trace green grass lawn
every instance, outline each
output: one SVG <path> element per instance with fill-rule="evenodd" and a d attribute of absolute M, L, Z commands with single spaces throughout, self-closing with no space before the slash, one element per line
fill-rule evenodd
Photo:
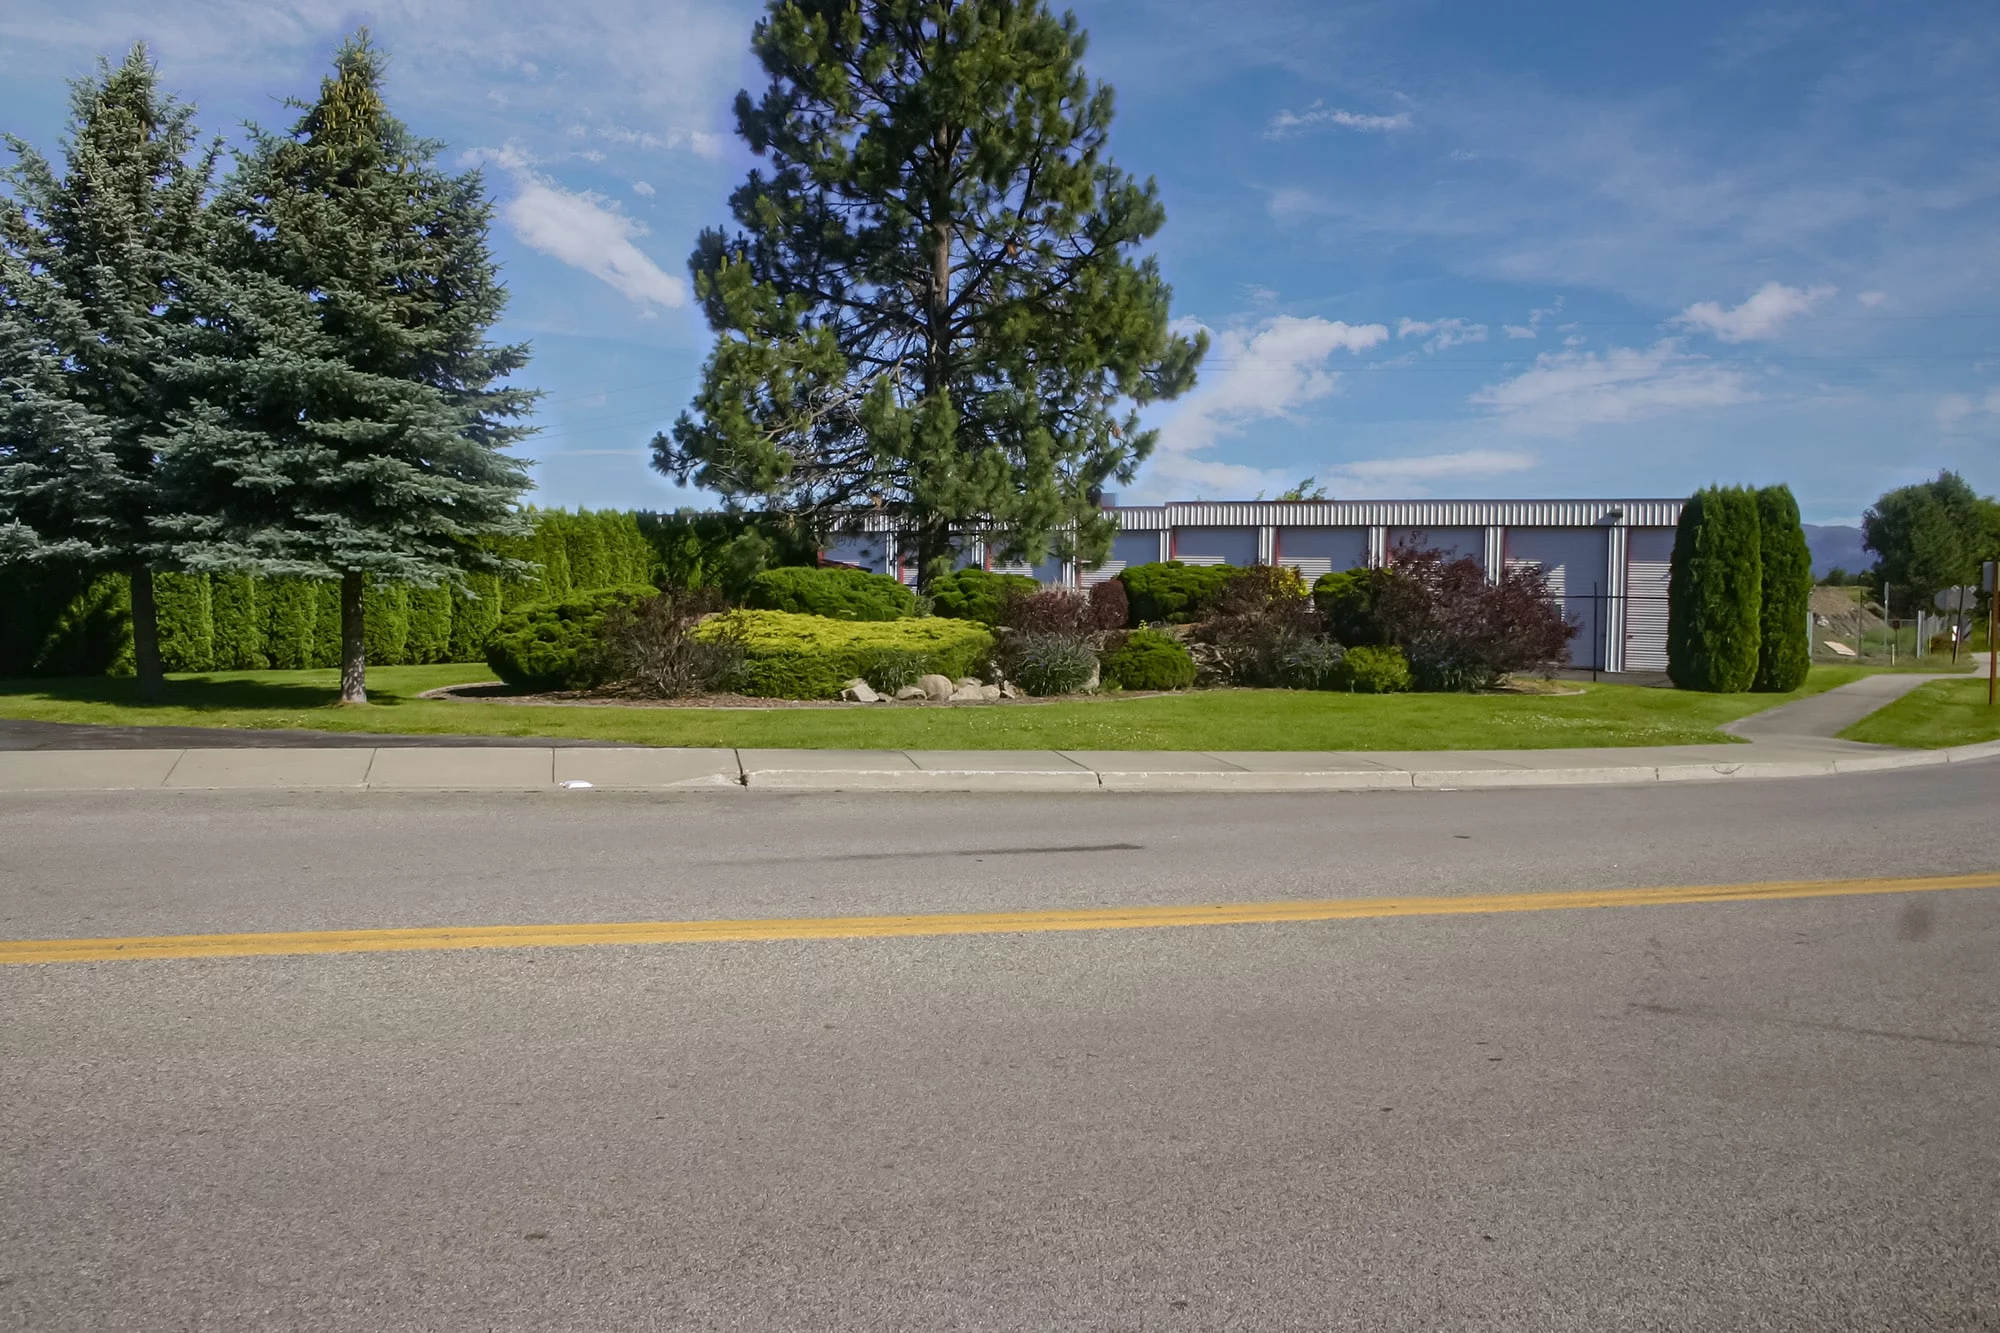
<path fill-rule="evenodd" d="M 130 678 L 0 682 L 0 717 L 62 722 L 605 739 L 664 746 L 827 748 L 1210 750 L 1528 749 L 1704 743 L 1729 740 L 1715 731 L 1718 724 L 1867 675 L 1867 667 L 1815 667 L 1807 687 L 1795 695 L 1711 695 L 1611 684 L 1584 685 L 1577 696 L 1355 695 L 1282 691 L 1204 691 L 1179 695 L 998 707 L 723 710 L 587 707 L 422 700 L 422 690 L 492 678 L 486 666 L 470 665 L 372 668 L 368 707 L 336 707 L 337 673 L 331 670 L 222 673 L 171 678 L 164 702 L 141 703 Z"/>
<path fill-rule="evenodd" d="M 1841 734 L 1843 739 L 1912 748 L 1938 748 L 2000 739 L 2000 707 L 1987 706 L 1988 681 L 1983 677 L 1932 681 L 1866 718 Z"/>

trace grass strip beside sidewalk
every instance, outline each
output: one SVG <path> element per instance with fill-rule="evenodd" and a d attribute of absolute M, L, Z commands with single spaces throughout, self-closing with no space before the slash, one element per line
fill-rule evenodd
<path fill-rule="evenodd" d="M 1919 749 L 1934 749 L 2000 739 L 2000 707 L 1988 707 L 1988 682 L 1983 674 L 1976 678 L 1956 678 L 1929 682 L 1874 713 L 1840 734 L 1844 740 Z"/>
<path fill-rule="evenodd" d="M 233 672 L 171 678 L 165 701 L 143 704 L 129 678 L 0 682 L 0 717 L 127 726 L 163 725 L 398 734 L 451 734 L 617 740 L 651 745 L 821 749 L 1304 750 L 1426 750 L 1614 747 L 1727 742 L 1718 725 L 1859 678 L 1866 668 L 1816 667 L 1805 689 L 1789 695 L 1713 695 L 1609 684 L 1582 685 L 1578 695 L 1356 695 L 1286 691 L 1221 690 L 1142 698 L 1107 697 L 1036 705 L 743 710 L 556 706 L 420 699 L 423 691 L 491 678 L 483 664 L 373 668 L 366 707 L 338 707 L 336 671 Z"/>

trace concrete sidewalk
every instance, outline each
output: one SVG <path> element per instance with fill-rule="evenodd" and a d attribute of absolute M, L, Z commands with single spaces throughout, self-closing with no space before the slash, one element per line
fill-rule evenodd
<path fill-rule="evenodd" d="M 1821 776 L 1946 764 L 2000 757 L 2000 741 L 1929 751 L 1909 751 L 1840 741 L 1836 733 L 1937 675 L 1878 675 L 1724 726 L 1752 744 L 1541 750 L 1316 752 L 819 750 L 815 749 L 696 749 L 528 744 L 482 737 L 478 746 L 455 743 L 462 739 L 327 737 L 315 743 L 217 745 L 215 732 L 195 744 L 153 748 L 0 750 L 0 792 L 158 789 L 528 790 L 567 788 L 648 791 L 687 789 L 938 791 L 1345 791 L 1539 787 Z"/>
<path fill-rule="evenodd" d="M 553 790 L 567 783 L 620 791 L 721 790 L 1029 791 L 1034 792 L 1139 791 L 1242 792 L 1281 791 L 1449 790 L 1821 776 L 2000 758 L 2000 742 L 1931 751 L 1900 751 L 1822 741 L 1790 743 L 1576 750 L 1393 752 L 1253 752 L 866 751 L 686 749 L 457 748 L 435 747 L 37 751 L 0 753 L 0 792 L 136 790 Z"/>

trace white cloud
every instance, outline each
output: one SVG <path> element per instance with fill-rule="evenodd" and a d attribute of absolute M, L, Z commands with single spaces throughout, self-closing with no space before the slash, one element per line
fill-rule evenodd
<path fill-rule="evenodd" d="M 1888 298 L 1887 293 L 1879 290 L 1862 291 L 1857 298 L 1863 306 L 1872 309 L 1881 306 Z"/>
<path fill-rule="evenodd" d="M 1670 338 L 1647 349 L 1613 348 L 1601 354 L 1575 350 L 1541 354 L 1533 367 L 1515 378 L 1478 390 L 1469 401 L 1493 412 L 1515 429 L 1536 434 L 1569 435 L 1581 427 L 1634 421 L 1677 412 L 1733 406 L 1756 399 L 1744 374 L 1684 353 Z"/>
<path fill-rule="evenodd" d="M 663 270 L 635 244 L 648 228 L 599 194 L 567 191 L 535 170 L 532 161 L 512 146 L 498 150 L 472 150 L 464 160 L 493 162 L 509 171 L 516 189 L 499 214 L 522 243 L 602 280 L 648 313 L 684 305 L 688 293 L 684 280 Z"/>
<path fill-rule="evenodd" d="M 1486 342 L 1488 334 L 1487 326 L 1459 318 L 1453 318 L 1430 321 L 1419 321 L 1405 317 L 1398 322 L 1397 338 L 1428 337 L 1423 349 L 1433 353 L 1463 344 Z"/>
<path fill-rule="evenodd" d="M 1539 461 L 1533 453 L 1513 450 L 1475 449 L 1458 452 L 1411 457 L 1364 460 L 1341 464 L 1337 471 L 1365 481 L 1426 481 L 1465 476 L 1490 476 L 1531 470 Z"/>
<path fill-rule="evenodd" d="M 1935 420 L 1940 431 L 1946 434 L 1959 434 L 1990 423 L 1984 419 L 2000 419 L 2000 388 L 1988 392 L 1982 400 L 1967 394 L 1957 393 L 1947 395 L 1939 400 L 1934 410 Z"/>
<path fill-rule="evenodd" d="M 643 180 L 633 181 L 631 187 L 634 193 L 647 198 L 653 198 L 657 192 L 654 186 Z"/>
<path fill-rule="evenodd" d="M 1336 465 L 1322 473 L 1331 494 L 1338 498 L 1383 498 L 1429 494 L 1436 483 L 1445 483 L 1447 487 L 1472 484 L 1482 479 L 1534 470 L 1540 459 L 1528 451 L 1477 448 L 1447 453 L 1357 460 Z"/>
<path fill-rule="evenodd" d="M 1389 115 L 1369 115 L 1326 107 L 1322 101 L 1317 100 L 1303 111 L 1280 110 L 1267 126 L 1263 137 L 1270 140 L 1279 140 L 1305 131 L 1326 128 L 1346 129 L 1361 132 L 1384 133 L 1409 128 L 1412 122 L 1408 112 Z"/>
<path fill-rule="evenodd" d="M 1538 335 L 1534 328 L 1526 326 L 1510 324 L 1503 324 L 1502 328 L 1505 336 L 1510 339 L 1535 339 Z"/>
<path fill-rule="evenodd" d="M 1337 351 L 1357 354 L 1388 341 L 1390 331 L 1382 324 L 1351 325 L 1342 321 L 1279 315 L 1252 329 L 1228 329 L 1215 334 L 1202 384 L 1163 426 L 1148 473 L 1152 491 L 1247 494 L 1288 484 L 1277 472 L 1198 456 L 1222 440 L 1239 435 L 1251 421 L 1288 418 L 1297 408 L 1337 392 L 1340 375 L 1326 364 Z"/>
<path fill-rule="evenodd" d="M 1702 302 L 1689 306 L 1674 322 L 1709 333 L 1724 342 L 1736 343 L 1772 337 L 1789 321 L 1808 312 L 1835 293 L 1836 289 L 1830 286 L 1817 286 L 1807 289 L 1790 287 L 1770 280 L 1738 306 L 1726 309 L 1716 302 Z"/>

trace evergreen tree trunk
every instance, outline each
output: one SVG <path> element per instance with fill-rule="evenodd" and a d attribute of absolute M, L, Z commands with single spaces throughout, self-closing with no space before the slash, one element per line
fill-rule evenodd
<path fill-rule="evenodd" d="M 365 645 L 364 576 L 359 570 L 348 570 L 342 576 L 340 595 L 341 607 L 341 685 L 340 704 L 365 704 L 367 700 L 365 689 L 366 650 Z"/>
<path fill-rule="evenodd" d="M 153 570 L 149 565 L 139 564 L 130 571 L 131 624 L 134 649 L 134 661 L 140 697 L 155 701 L 164 696 L 164 676 L 158 638 L 158 619 Z"/>

